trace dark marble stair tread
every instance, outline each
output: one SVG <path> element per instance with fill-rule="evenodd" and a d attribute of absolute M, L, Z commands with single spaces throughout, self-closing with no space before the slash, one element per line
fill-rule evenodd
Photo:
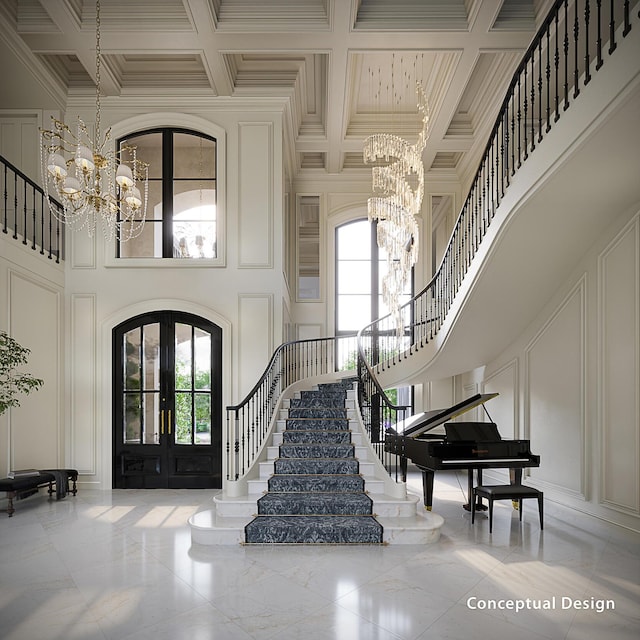
<path fill-rule="evenodd" d="M 336 407 L 332 407 L 328 408 L 324 407 L 292 407 L 288 409 L 288 418 L 325 419 L 331 418 L 342 419 L 347 419 L 347 412 L 346 408 Z"/>
<path fill-rule="evenodd" d="M 290 407 L 295 408 L 344 408 L 345 402 L 345 397 L 341 397 L 337 394 L 333 394 L 329 396 L 318 395 L 314 396 L 306 396 L 299 398 L 294 398 L 290 400 Z"/>
<path fill-rule="evenodd" d="M 258 513 L 262 515 L 317 515 L 321 514 L 330 515 L 372 515 L 373 502 L 370 497 L 361 492 L 347 493 L 316 493 L 284 492 L 282 493 L 269 493 L 261 497 L 258 501 Z"/>
<path fill-rule="evenodd" d="M 267 484 L 269 492 L 289 492 L 293 491 L 300 492 L 347 492 L 364 491 L 364 480 L 361 475 L 349 474 L 285 474 L 283 475 L 274 475 L 269 478 Z"/>
<path fill-rule="evenodd" d="M 274 472 L 279 475 L 286 474 L 359 474 L 359 461 L 354 458 L 327 459 L 325 458 L 281 458 L 274 461 Z"/>
<path fill-rule="evenodd" d="M 328 516 L 324 515 L 278 516 L 265 515 L 258 516 L 245 527 L 245 542 L 249 544 L 271 543 L 326 544 L 382 544 L 382 527 L 373 516 Z"/>
<path fill-rule="evenodd" d="M 347 444 L 351 443 L 351 431 L 341 431 L 337 430 L 291 430 L 283 432 L 283 443 L 327 444 Z"/>
<path fill-rule="evenodd" d="M 310 418 L 288 418 L 286 421 L 286 430 L 311 430 L 315 431 L 322 430 L 328 431 L 341 430 L 349 430 L 349 424 L 347 418 L 324 418 L 320 419 Z"/>
<path fill-rule="evenodd" d="M 350 458 L 355 456 L 355 448 L 353 444 L 281 444 L 279 447 L 279 458 Z"/>

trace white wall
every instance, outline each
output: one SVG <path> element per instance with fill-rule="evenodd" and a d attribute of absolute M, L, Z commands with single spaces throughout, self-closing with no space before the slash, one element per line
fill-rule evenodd
<path fill-rule="evenodd" d="M 52 468 L 64 466 L 64 350 L 63 345 L 64 325 L 64 268 L 8 235 L 0 233 L 0 329 L 6 331 L 23 346 L 31 350 L 25 371 L 45 381 L 43 387 L 27 396 L 19 396 L 20 406 L 9 410 L 0 417 L 0 477 L 5 477 L 8 470 L 18 468 Z"/>
<path fill-rule="evenodd" d="M 33 372 L 47 379 L 44 391 L 38 393 L 39 404 L 27 402 L 11 418 L 11 434 L 5 417 L 0 424 L 0 454 L 3 465 L 28 467 L 65 466 L 79 469 L 82 482 L 101 488 L 111 488 L 111 329 L 121 322 L 145 311 L 168 309 L 187 311 L 204 317 L 223 328 L 223 407 L 236 402 L 254 385 L 285 332 L 283 315 L 289 303 L 283 272 L 282 109 L 267 110 L 246 99 L 222 108 L 208 101 L 192 105 L 188 114 L 182 105 L 146 100 L 145 105 L 120 98 L 116 104 L 103 103 L 102 127 L 113 126 L 113 139 L 131 132 L 159 126 L 180 126 L 208 133 L 219 141 L 218 206 L 224 214 L 220 243 L 222 259 L 215 265 L 183 260 L 119 261 L 114 258 L 114 247 L 103 238 L 99 229 L 92 239 L 83 231 L 67 233 L 67 260 L 56 273 L 59 281 L 53 283 L 23 267 L 26 256 L 21 253 L 12 262 L 0 261 L 0 322 L 34 351 Z M 38 148 L 37 127 L 19 127 L 19 114 L 4 114 L 4 143 L 16 160 L 24 149 Z M 95 107 L 88 101 L 69 106 L 65 118 L 72 123 L 79 114 L 91 128 Z M 38 424 L 38 438 L 25 435 L 15 434 L 18 421 Z"/>
<path fill-rule="evenodd" d="M 636 205 L 617 219 L 582 258 L 572 273 L 525 332 L 497 358 L 486 366 L 482 391 L 501 393 L 488 407 L 504 436 L 530 439 L 532 452 L 541 455 L 540 467 L 531 469 L 527 481 L 545 491 L 545 496 L 615 523 L 640 531 L 640 205 Z M 504 474 L 494 471 L 487 475 L 505 479 Z"/>

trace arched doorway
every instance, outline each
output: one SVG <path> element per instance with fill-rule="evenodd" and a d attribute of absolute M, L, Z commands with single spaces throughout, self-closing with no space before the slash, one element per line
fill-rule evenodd
<path fill-rule="evenodd" d="M 222 331 L 220 327 L 198 316 L 176 311 L 156 311 L 134 317 L 115 327 L 112 334 L 113 366 L 113 488 L 222 488 L 222 452 L 221 447 L 222 425 Z"/>

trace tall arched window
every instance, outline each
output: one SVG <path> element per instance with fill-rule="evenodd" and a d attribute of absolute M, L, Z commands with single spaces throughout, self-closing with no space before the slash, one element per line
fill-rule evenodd
<path fill-rule="evenodd" d="M 353 334 L 377 318 L 387 315 L 389 311 L 382 298 L 382 280 L 387 270 L 387 257 L 385 252 L 378 247 L 376 237 L 377 226 L 366 219 L 359 219 L 337 226 L 335 233 L 336 255 L 335 336 Z M 399 387 L 386 391 L 393 404 L 412 405 L 411 387 Z M 401 298 L 401 304 L 408 302 L 412 295 L 413 282 L 411 280 Z M 356 354 L 342 354 L 339 357 L 349 360 Z"/>
<path fill-rule="evenodd" d="M 336 336 L 355 332 L 379 317 L 387 315 L 389 311 L 382 298 L 382 281 L 387 269 L 387 257 L 385 252 L 378 247 L 376 239 L 376 224 L 364 219 L 359 219 L 344 224 L 336 228 L 336 283 L 335 318 Z M 409 283 L 401 298 L 401 305 L 409 301 L 412 294 L 412 283 Z"/>
<path fill-rule="evenodd" d="M 184 129 L 167 127 L 135 133 L 119 140 L 119 147 L 135 146 L 138 159 L 149 163 L 149 179 L 147 217 L 142 235 L 126 242 L 118 243 L 116 251 L 119 258 L 158 258 L 213 259 L 218 258 L 217 171 L 217 146 L 215 138 L 201 133 Z"/>

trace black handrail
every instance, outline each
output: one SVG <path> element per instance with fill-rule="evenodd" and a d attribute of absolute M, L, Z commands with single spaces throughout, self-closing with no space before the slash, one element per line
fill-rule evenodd
<path fill-rule="evenodd" d="M 227 423 L 226 476 L 228 480 L 237 480 L 247 472 L 259 453 L 269 430 L 282 393 L 292 384 L 297 381 L 339 371 L 355 370 L 357 357 L 356 335 L 351 335 L 287 342 L 277 348 L 259 380 L 239 404 L 227 406 Z"/>
<path fill-rule="evenodd" d="M 581 76 L 583 87 L 590 83 L 593 75 L 604 65 L 603 50 L 609 41 L 608 54 L 612 54 L 617 48 L 616 38 L 618 26 L 624 38 L 631 30 L 629 0 L 604 3 L 600 0 L 557 0 L 541 25 L 516 70 L 491 131 L 491 135 L 437 271 L 425 288 L 401 308 L 403 323 L 398 340 L 393 316 L 388 315 L 373 322 L 359 332 L 359 354 L 366 364 L 368 374 L 373 375 L 411 355 L 434 339 L 440 329 L 457 293 L 514 175 L 579 95 Z M 595 59 L 591 57 L 590 41 L 595 45 Z M 622 10 L 622 24 L 615 24 Z M 373 341 L 377 348 L 364 348 Z M 595 7 L 595 25 L 591 14 Z M 609 23 L 608 35 L 604 26 Z M 383 404 L 389 400 L 383 395 Z"/>
<path fill-rule="evenodd" d="M 39 253 L 59 263 L 64 259 L 64 234 L 63 223 L 51 213 L 50 208 L 62 212 L 64 207 L 57 201 L 49 196 L 49 207 L 43 189 L 4 157 L 0 155 L 0 189 L 2 196 L 2 232 L 8 234 L 12 230 L 12 238 L 17 241 L 21 236 L 23 245 L 30 244 L 32 250 L 40 249 Z"/>
<path fill-rule="evenodd" d="M 616 8 L 620 8 L 620 0 L 610 0 L 607 8 L 601 0 L 596 0 L 596 28 L 591 19 L 591 0 L 557 0 L 542 24 L 513 76 L 469 192 L 453 230 L 446 251 L 434 276 L 424 289 L 402 308 L 403 325 L 399 339 L 391 314 L 377 320 L 357 333 L 357 364 L 360 411 L 372 444 L 388 470 L 393 473 L 393 461 L 384 458 L 384 430 L 387 423 L 399 421 L 407 415 L 409 407 L 393 404 L 378 381 L 376 372 L 407 357 L 430 342 L 439 331 L 513 176 L 580 93 L 580 71 L 582 67 L 585 87 L 604 63 L 603 47 L 609 41 L 608 55 L 616 50 Z M 320 373 L 313 373 L 317 356 L 308 361 L 320 345 L 334 344 L 328 351 L 335 353 L 336 337 L 288 343 L 278 348 L 258 383 L 241 403 L 227 408 L 227 480 L 237 480 L 246 473 L 260 451 L 270 427 L 282 392 L 291 383 Z M 629 15 L 630 1 L 622 2 L 623 14 L 623 38 L 632 30 Z M 592 62 L 588 41 L 595 28 L 595 55 Z M 334 360 L 332 366 L 320 367 L 322 374 L 336 369 Z M 570 18 L 575 47 L 570 48 Z M 579 52 L 584 49 L 584 63 L 581 68 Z M 602 25 L 609 23 L 608 41 Z"/>

